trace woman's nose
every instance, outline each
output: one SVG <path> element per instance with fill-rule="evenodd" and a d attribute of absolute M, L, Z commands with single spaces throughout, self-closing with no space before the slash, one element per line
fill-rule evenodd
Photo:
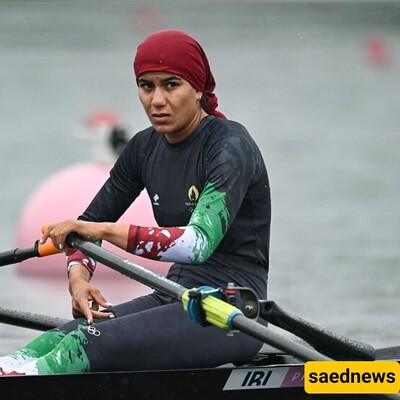
<path fill-rule="evenodd" d="M 155 87 L 153 94 L 152 101 L 153 105 L 156 106 L 160 106 L 165 105 L 165 98 L 166 100 L 165 94 L 163 89 L 159 87 Z"/>

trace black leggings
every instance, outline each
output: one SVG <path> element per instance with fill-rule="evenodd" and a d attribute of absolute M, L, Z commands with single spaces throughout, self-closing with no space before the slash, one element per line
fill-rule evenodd
<path fill-rule="evenodd" d="M 228 363 L 240 363 L 257 353 L 262 346 L 261 342 L 243 333 L 230 334 L 219 328 L 212 326 L 203 327 L 191 320 L 181 304 L 162 294 L 156 292 L 113 307 L 107 310 L 113 312 L 117 318 L 96 321 L 89 329 L 82 329 L 89 342 L 83 346 L 89 360 L 91 371 L 144 370 L 214 367 Z M 80 318 L 63 325 L 60 329 L 67 332 L 77 329 L 78 324 L 82 324 L 84 320 Z"/>

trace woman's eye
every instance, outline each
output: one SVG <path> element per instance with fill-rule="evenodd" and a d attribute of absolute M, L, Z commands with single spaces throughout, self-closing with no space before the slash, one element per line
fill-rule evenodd
<path fill-rule="evenodd" d="M 171 82 L 167 82 L 165 86 L 169 89 L 172 89 L 177 87 L 178 85 L 178 83 L 177 82 L 169 81 Z"/>
<path fill-rule="evenodd" d="M 143 89 L 147 90 L 151 89 L 152 85 L 150 83 L 146 82 L 140 82 L 139 85 L 140 88 Z"/>

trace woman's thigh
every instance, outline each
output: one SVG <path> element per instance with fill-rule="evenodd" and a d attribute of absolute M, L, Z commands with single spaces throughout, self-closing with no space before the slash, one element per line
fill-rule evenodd
<path fill-rule="evenodd" d="M 165 304 L 171 303 L 171 298 L 161 293 L 153 292 L 151 294 L 139 297 L 129 301 L 112 307 L 104 311 L 111 312 L 117 317 L 121 317 L 126 315 L 133 314 L 139 312 Z M 66 333 L 69 333 L 77 329 L 81 326 L 86 324 L 85 318 L 81 317 L 70 321 L 58 327 L 58 329 Z M 95 324 L 100 324 L 104 322 L 109 321 L 108 319 L 99 319 L 95 320 Z"/>
<path fill-rule="evenodd" d="M 203 327 L 191 320 L 180 303 L 174 302 L 124 315 L 92 325 L 90 329 L 84 329 L 88 342 L 85 346 L 85 351 L 89 359 L 91 371 L 134 370 L 144 370 L 212 367 L 231 362 L 240 362 L 254 355 L 261 347 L 262 343 L 242 333 L 229 334 L 225 331 L 213 326 Z"/>

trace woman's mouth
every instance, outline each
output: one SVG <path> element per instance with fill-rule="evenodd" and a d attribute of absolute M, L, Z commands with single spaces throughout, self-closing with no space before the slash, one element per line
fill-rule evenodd
<path fill-rule="evenodd" d="M 151 115 L 154 123 L 158 124 L 162 124 L 167 122 L 170 117 L 170 115 L 166 113 L 155 113 Z"/>

